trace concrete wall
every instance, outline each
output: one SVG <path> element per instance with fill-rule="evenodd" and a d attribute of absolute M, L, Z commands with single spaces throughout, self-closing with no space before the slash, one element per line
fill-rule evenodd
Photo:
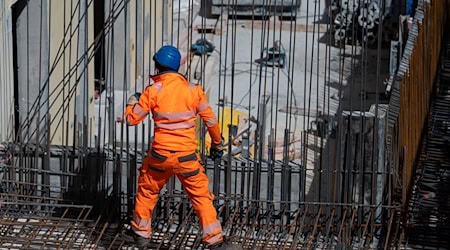
<path fill-rule="evenodd" d="M 90 133 L 89 128 L 93 120 L 93 110 L 92 97 L 94 93 L 94 63 L 90 58 L 93 54 L 93 22 L 93 5 L 86 6 L 84 0 L 77 4 L 70 1 L 29 1 L 18 17 L 16 25 L 17 37 L 17 50 L 19 114 L 19 120 L 21 124 L 21 140 L 25 142 L 29 141 L 41 144 L 49 142 L 50 144 L 61 145 L 86 144 L 87 137 Z"/>
<path fill-rule="evenodd" d="M 15 3 L 15 0 L 2 0 L 0 3 L 0 49 L 0 104 L 0 142 L 10 141 L 14 140 L 14 133 L 13 135 L 14 127 L 14 91 L 13 60 L 13 47 L 12 40 L 13 42 L 12 27 L 12 16 L 11 5 Z"/>
<path fill-rule="evenodd" d="M 42 11 L 46 9 L 46 1 L 31 1 L 22 11 L 18 17 L 15 25 L 16 31 L 17 60 L 18 108 L 18 119 L 21 124 L 27 124 L 22 127 L 20 135 L 22 141 L 34 140 L 36 136 L 36 124 L 40 124 L 38 120 L 42 118 L 42 115 L 47 113 L 48 107 L 48 87 L 45 83 L 48 73 L 48 35 L 47 14 Z M 42 123 L 40 129 L 45 129 L 44 123 Z M 33 131 L 26 129 L 24 128 L 33 128 Z"/>
<path fill-rule="evenodd" d="M 58 145 L 81 145 L 92 146 L 99 123 L 103 123 L 104 127 L 115 127 L 114 120 L 123 109 L 126 98 L 129 93 L 142 90 L 148 82 L 148 75 L 154 72 L 151 57 L 160 46 L 170 42 L 172 31 L 172 3 L 165 1 L 131 1 L 125 6 L 123 2 L 110 7 L 110 1 L 104 1 L 104 21 L 105 25 L 104 56 L 105 79 L 100 79 L 105 83 L 109 98 L 108 117 L 99 120 L 100 115 L 94 108 L 95 71 L 94 66 L 94 5 L 84 1 L 56 1 L 44 0 L 22 2 L 24 8 L 20 10 L 15 23 L 13 23 L 11 5 L 17 1 L 2 1 L 0 5 L 2 15 L 0 21 L 1 58 L 0 91 L 1 102 L 0 141 L 12 140 L 14 128 L 14 83 L 17 82 L 17 108 L 20 127 L 20 140 L 27 142 L 48 143 Z M 16 32 L 17 60 L 17 78 L 14 82 L 13 49 L 13 26 Z M 116 134 L 111 128 L 111 139 L 115 140 Z"/>
<path fill-rule="evenodd" d="M 375 112 L 343 111 L 343 139 L 340 143 L 340 172 L 346 174 L 336 176 L 339 181 L 343 185 L 337 185 L 344 192 L 337 192 L 343 195 L 340 200 L 345 200 L 356 204 L 373 205 L 379 203 L 377 193 L 383 193 L 382 186 L 378 188 L 378 181 L 387 181 L 382 178 L 384 173 L 382 170 L 378 175 L 379 169 L 383 169 L 383 163 L 378 154 L 383 154 L 383 148 L 379 148 L 378 145 L 380 143 L 379 138 L 384 136 L 384 131 L 379 129 L 380 125 L 385 123 L 385 114 L 380 111 L 377 115 Z"/>
<path fill-rule="evenodd" d="M 106 54 L 110 53 L 109 59 L 105 62 L 109 67 L 107 76 L 108 85 L 112 87 L 116 90 L 121 90 L 126 91 L 134 88 L 137 83 L 142 83 L 142 78 L 146 78 L 146 75 L 154 73 L 151 58 L 155 51 L 162 45 L 170 42 L 167 34 L 171 34 L 172 4 L 165 1 L 131 1 L 118 16 L 112 25 L 111 30 L 105 37 L 105 44 Z M 109 5 L 109 2 L 105 2 L 105 19 L 108 19 L 108 12 L 113 7 Z"/>
<path fill-rule="evenodd" d="M 167 44 L 171 41 L 170 36 L 172 33 L 172 3 L 165 1 L 131 1 L 117 17 L 105 36 L 105 63 L 106 67 L 105 82 L 105 90 L 99 103 L 95 108 L 98 112 L 103 122 L 99 122 L 97 118 L 97 130 L 103 132 L 98 135 L 100 144 L 112 144 L 115 142 L 121 142 L 124 137 L 122 133 L 127 129 L 125 124 L 115 124 L 116 118 L 122 116 L 128 96 L 135 92 L 142 92 L 149 83 L 149 75 L 154 73 L 154 65 L 151 59 L 153 55 L 163 44 Z M 135 133 L 138 134 L 137 138 L 148 138 L 150 133 L 151 121 L 144 120 L 145 130 L 140 127 L 138 129 L 132 128 L 130 130 L 129 142 L 134 142 Z M 108 14 L 113 7 L 109 2 L 105 2 L 105 22 L 107 22 Z"/>

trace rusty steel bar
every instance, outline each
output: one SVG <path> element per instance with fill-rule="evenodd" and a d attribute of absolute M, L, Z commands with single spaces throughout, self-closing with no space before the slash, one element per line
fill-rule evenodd
<path fill-rule="evenodd" d="M 363 206 L 356 208 L 352 208 L 347 204 L 321 203 L 306 203 L 296 204 L 291 202 L 297 209 L 291 210 L 285 204 L 243 199 L 238 196 L 234 197 L 219 197 L 221 205 L 218 210 L 219 217 L 227 213 L 226 208 L 231 211 L 224 224 L 224 231 L 233 242 L 239 242 L 246 248 L 274 248 L 281 245 L 286 249 L 301 249 L 307 246 L 324 247 L 334 247 L 337 243 L 347 247 L 353 243 L 351 235 L 355 235 L 356 230 L 363 231 L 362 228 L 367 227 L 368 222 L 361 222 L 362 229 L 355 228 L 356 215 L 365 209 L 370 209 Z M 48 247 L 69 245 L 89 248 L 92 244 L 105 246 L 109 244 L 109 248 L 116 248 L 125 245 L 117 235 L 116 230 L 110 228 L 109 224 L 100 219 L 94 220 L 89 219 L 87 215 L 91 212 L 92 206 L 69 205 L 61 211 L 60 217 L 40 217 L 51 221 L 31 224 L 34 228 L 28 239 L 21 239 L 20 244 L 31 247 L 40 244 L 44 244 Z M 161 196 L 160 202 L 166 207 L 166 211 L 162 209 L 155 214 L 154 236 L 151 245 L 156 249 L 171 246 L 188 246 L 193 248 L 201 246 L 199 234 L 198 220 L 191 206 L 188 205 L 188 197 L 180 192 L 179 194 Z M 33 196 L 20 193 L 16 195 L 10 194 L 1 197 L 9 199 L 35 199 L 35 203 L 27 201 L 19 211 L 20 215 L 29 213 L 31 206 L 43 206 L 40 200 L 47 199 L 46 205 L 50 214 L 55 208 L 63 206 L 55 203 L 62 201 L 52 197 Z M 22 232 L 29 223 L 25 222 L 16 223 L 20 218 L 19 214 L 11 223 L 4 223 L 2 230 L 10 230 L 15 225 L 20 225 Z M 17 202 L 3 204 L 2 211 L 10 215 L 14 214 L 13 207 L 17 206 Z M 222 201 L 230 198 L 236 201 L 235 206 L 230 206 Z M 338 242 L 336 237 L 341 232 L 346 232 L 342 242 Z M 82 223 L 90 226 L 85 229 L 72 226 L 77 223 Z M 87 234 L 82 237 L 71 230 L 79 230 Z M 366 237 L 366 241 L 370 242 L 371 236 L 359 233 L 359 237 Z M 53 240 L 55 234 L 57 234 L 64 243 Z M 381 228 L 387 226 L 381 224 L 371 225 L 376 228 Z M 334 211 L 339 207 L 343 212 L 342 216 Z M 167 200 L 177 201 L 172 205 L 167 205 Z M 46 243 L 42 243 L 37 237 L 43 237 Z M 0 237 L 4 241 L 10 241 L 11 238 Z M 391 210 L 390 206 L 382 209 Z M 96 240 L 87 241 L 91 237 Z M 186 211 L 180 213 L 181 208 Z M 67 174 L 66 179 L 72 176 Z M 286 220 L 284 215 L 291 219 Z M 80 209 L 77 214 L 75 209 Z M 353 211 L 349 215 L 348 210 Z M 8 182 L 14 184 L 12 180 Z M 283 209 L 273 209 L 279 207 Z M 43 184 L 34 184 L 38 186 Z"/>
<path fill-rule="evenodd" d="M 374 234 L 370 232 L 369 228 L 379 229 L 388 228 L 392 225 L 384 224 L 375 224 L 370 222 L 373 215 L 373 210 L 369 209 L 367 220 L 361 222 L 360 234 L 355 234 L 355 222 L 359 209 L 350 207 L 347 205 L 342 205 L 344 212 L 342 218 L 335 213 L 330 217 L 326 212 L 330 205 L 305 204 L 296 211 L 291 212 L 292 218 L 291 223 L 287 224 L 279 223 L 280 217 L 267 222 L 268 215 L 263 202 L 257 207 L 253 207 L 254 202 L 249 202 L 249 206 L 240 208 L 241 212 L 235 211 L 231 214 L 224 228 L 225 231 L 232 242 L 240 243 L 245 248 L 271 248 L 282 245 L 284 249 L 301 249 L 305 247 L 322 247 L 327 248 L 334 247 L 339 244 L 343 246 L 351 246 L 357 242 L 363 246 L 368 246 L 372 243 Z M 162 247 L 161 242 L 171 242 L 172 245 L 187 244 L 191 245 L 185 245 L 194 248 L 199 246 L 200 242 L 189 240 L 195 238 L 198 233 L 197 220 L 195 216 L 188 216 L 183 219 L 182 225 L 177 225 L 183 229 L 183 233 L 178 233 L 180 228 L 174 231 L 160 231 L 159 227 L 156 227 L 155 232 L 156 237 L 152 239 L 154 246 Z M 345 232 L 345 237 L 340 240 L 336 237 L 341 232 Z M 342 222 L 339 227 L 332 221 L 338 221 Z M 218 213 L 226 213 L 222 206 Z M 270 211 L 274 214 L 278 211 Z M 322 219 L 327 217 L 327 221 Z M 252 215 L 253 211 L 257 213 Z M 159 237 L 164 234 L 163 238 Z M 193 226 L 186 226 L 189 224 Z"/>
<path fill-rule="evenodd" d="M 261 200 L 247 200 L 237 195 L 230 197 L 218 196 L 219 202 L 218 216 L 224 219 L 224 230 L 232 241 L 241 243 L 245 248 L 263 247 L 272 248 L 282 245 L 287 249 L 303 249 L 306 245 L 320 247 L 332 247 L 338 244 L 345 246 L 352 245 L 352 235 L 366 236 L 362 234 L 355 234 L 355 230 L 361 230 L 367 223 L 359 222 L 361 229 L 355 228 L 356 214 L 363 211 L 363 207 L 357 208 L 350 208 L 348 204 L 328 203 L 298 203 L 290 201 L 290 207 L 284 203 Z M 164 194 L 159 203 L 165 209 L 158 209 L 154 219 L 155 223 L 152 244 L 156 249 L 168 247 L 168 245 L 179 246 L 183 245 L 197 247 L 201 245 L 199 233 L 198 220 L 188 202 L 187 196 L 180 192 L 172 194 Z M 74 246 L 82 245 L 86 247 L 90 244 L 101 245 L 107 244 L 112 248 L 123 246 L 123 242 L 117 235 L 117 230 L 111 229 L 108 220 L 103 219 L 91 220 L 83 211 L 78 214 L 71 212 L 79 206 L 72 204 L 70 210 L 63 210 L 61 217 L 47 217 L 41 218 L 50 220 L 53 228 L 45 229 L 49 225 L 43 224 L 36 228 L 34 235 L 41 231 L 48 240 L 47 247 L 60 244 L 52 240 L 53 232 L 59 232 L 71 223 L 83 223 L 91 225 L 85 230 L 86 236 L 91 234 L 92 242 L 81 239 L 77 240 L 77 236 L 67 229 L 61 236 L 65 243 Z M 35 189 L 39 190 L 43 184 L 16 182 L 10 180 L 4 184 L 35 187 L 26 189 L 19 193 L 5 193 L 1 197 L 11 200 L 29 200 L 21 207 L 20 214 L 27 214 L 31 208 L 26 206 L 42 206 L 40 201 L 45 200 L 50 214 L 57 207 L 56 202 L 65 202 L 59 197 L 32 196 Z M 7 214 L 13 214 L 13 209 L 17 202 L 12 203 L 4 203 L 2 209 Z M 47 172 L 51 176 L 55 175 L 64 178 L 73 178 L 71 173 Z M 38 239 L 33 236 L 20 244 L 40 244 Z M 282 166 L 285 162 L 281 161 L 276 163 L 275 173 L 281 174 Z M 340 243 L 333 237 L 344 231 L 345 236 Z M 231 199 L 234 204 L 224 203 L 224 199 Z M 241 169 L 236 167 L 232 170 L 244 172 L 245 166 Z M 228 208 L 231 212 L 228 217 L 223 217 Z M 342 210 L 343 214 L 335 213 L 336 208 Z M 374 228 L 381 228 L 386 225 L 376 224 Z M 16 171 L 18 168 L 6 168 L 11 171 Z M 389 207 L 381 208 L 386 211 L 393 209 Z M 112 206 L 110 210 L 121 210 Z M 352 214 L 348 214 L 349 210 L 353 210 Z M 91 210 L 91 205 L 85 208 Z M 86 207 L 80 205 L 81 210 Z M 175 201 L 169 204 L 168 200 Z M 61 188 L 61 192 L 67 189 Z M 66 216 L 70 214 L 70 218 Z"/>
<path fill-rule="evenodd" d="M 449 222 L 450 214 L 450 206 L 448 193 L 450 192 L 450 150 L 447 148 L 450 143 L 450 73 L 450 37 L 446 33 L 446 38 L 442 46 L 441 57 L 437 77 L 435 78 L 433 96 L 426 125 L 429 128 L 424 136 L 416 166 L 416 175 L 412 182 L 412 186 L 411 195 L 408 200 L 408 207 L 409 215 L 403 228 L 405 233 L 401 237 L 410 246 L 416 248 L 423 248 L 426 242 L 426 247 L 441 248 L 446 248 L 450 244 L 450 240 L 446 237 L 450 234 Z"/>
<path fill-rule="evenodd" d="M 389 160 L 398 177 L 393 180 L 394 195 L 401 198 L 395 202 L 401 202 L 405 211 L 411 188 L 413 175 L 415 170 L 414 165 L 420 146 L 426 122 L 434 81 L 436 75 L 440 53 L 441 43 L 446 31 L 445 27 L 448 17 L 449 1 L 435 1 L 431 4 L 427 1 L 420 1 L 409 32 L 408 40 L 404 48 L 403 56 L 397 74 L 393 79 L 394 84 L 391 94 L 387 142 Z M 406 213 L 402 213 L 402 218 L 396 219 L 406 221 Z M 389 241 L 393 242 L 398 240 L 391 235 Z"/>
<path fill-rule="evenodd" d="M 425 2 L 423 8 L 423 20 L 416 20 L 418 27 L 418 32 L 413 44 L 408 44 L 406 48 L 413 50 L 409 59 L 409 67 L 406 71 L 400 83 L 400 100 L 401 100 L 398 126 L 400 127 L 399 134 L 400 138 L 399 147 L 405 147 L 405 159 L 403 160 L 405 168 L 405 188 L 409 187 L 413 171 L 413 166 L 420 143 L 421 137 L 429 107 L 433 83 L 437 72 L 438 63 L 440 55 L 441 42 L 445 33 L 445 22 L 447 15 L 446 10 L 449 8 L 448 1 L 434 1 L 433 4 Z M 402 197 L 404 202 L 406 197 Z M 407 47 L 412 46 L 412 48 Z"/>

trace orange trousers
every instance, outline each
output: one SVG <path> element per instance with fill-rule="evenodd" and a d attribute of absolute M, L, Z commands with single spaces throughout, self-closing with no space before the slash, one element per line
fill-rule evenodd
<path fill-rule="evenodd" d="M 199 219 L 203 230 L 202 239 L 208 246 L 223 240 L 222 228 L 220 222 L 217 218 L 217 213 L 215 208 L 212 203 L 214 196 L 209 190 L 208 178 L 204 172 L 204 166 L 200 163 L 198 154 L 194 152 L 175 152 L 150 150 L 139 170 L 138 187 L 135 203 L 135 207 L 132 224 L 132 229 L 139 235 L 146 238 L 151 238 L 151 218 L 161 190 L 171 176 L 176 175 L 182 184 Z"/>

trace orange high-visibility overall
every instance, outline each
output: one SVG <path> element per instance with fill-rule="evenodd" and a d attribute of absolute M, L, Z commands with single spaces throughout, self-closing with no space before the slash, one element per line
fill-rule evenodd
<path fill-rule="evenodd" d="M 195 120 L 198 114 L 205 124 L 212 139 L 212 143 L 221 143 L 220 129 L 216 117 L 208 103 L 201 86 L 190 83 L 180 74 L 169 72 L 152 77 L 155 84 L 148 87 L 141 95 L 138 103 L 133 106 L 127 106 L 126 113 L 126 120 L 129 125 L 135 125 L 141 122 L 151 111 L 155 125 L 152 146 L 139 170 L 138 187 L 132 224 L 133 230 L 140 236 L 149 238 L 151 234 L 151 219 L 154 208 L 157 202 L 160 191 L 172 175 L 176 175 L 184 187 L 200 220 L 203 231 L 202 239 L 208 245 L 221 241 L 223 237 L 221 225 L 217 218 L 217 214 L 212 202 L 214 195 L 209 191 L 208 178 L 205 173 L 196 150 Z"/>

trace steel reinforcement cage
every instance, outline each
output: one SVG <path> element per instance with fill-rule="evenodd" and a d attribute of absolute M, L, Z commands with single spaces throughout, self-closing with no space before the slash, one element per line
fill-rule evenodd
<path fill-rule="evenodd" d="M 70 165 L 77 166 L 81 156 L 73 154 L 73 150 L 66 148 L 53 148 L 49 150 L 50 154 L 40 153 L 36 164 L 36 148 L 8 151 L 21 162 L 20 167 L 3 164 L 0 174 L 2 179 L 1 206 L 2 221 L 0 239 L 0 245 L 10 248 L 36 248 L 40 247 L 59 248 L 107 249 L 124 247 L 124 242 L 120 239 L 121 223 L 127 223 L 132 212 L 134 195 L 127 190 L 130 186 L 127 180 L 131 176 L 123 174 L 129 170 L 125 158 L 112 151 L 108 154 L 88 153 L 86 166 L 104 166 L 101 168 L 71 169 Z M 206 170 L 212 182 L 219 183 L 215 204 L 224 227 L 224 231 L 230 240 L 250 249 L 291 248 L 299 249 L 310 248 L 345 248 L 349 246 L 377 248 L 387 246 L 386 236 L 393 225 L 396 206 L 317 202 L 311 201 L 299 202 L 299 197 L 293 197 L 289 200 L 281 201 L 278 194 L 272 201 L 263 196 L 272 189 L 257 187 L 262 195 L 257 199 L 251 199 L 251 193 L 255 193 L 248 181 L 254 178 L 256 162 L 239 160 L 233 160 L 231 171 L 231 194 L 225 193 L 226 182 L 219 182 L 223 177 L 213 176 L 218 172 L 225 173 L 226 165 L 215 165 L 209 160 Z M 180 185 L 173 178 L 162 193 L 154 215 L 152 246 L 160 248 L 190 248 L 195 249 L 201 246 L 201 232 L 197 217 Z M 302 172 L 299 164 L 289 163 L 291 179 L 300 179 Z M 63 168 L 47 171 L 41 168 L 35 169 L 33 164 L 44 165 L 46 161 Z M 283 164 L 277 161 L 273 169 L 275 179 L 281 178 Z M 265 163 L 261 167 L 262 177 L 271 168 Z M 290 196 L 299 195 L 299 191 L 293 191 Z"/>
<path fill-rule="evenodd" d="M 402 94 L 401 87 L 406 87 L 400 83 L 408 69 L 419 63 L 409 61 L 416 48 L 430 48 L 419 44 L 431 42 L 421 37 L 432 29 L 441 35 L 447 2 L 419 2 L 399 70 L 394 78 L 389 106 L 376 105 L 376 111 L 360 112 L 338 110 L 335 127 L 323 122 L 314 133 L 305 129 L 301 136 L 303 142 L 299 148 L 303 157 L 298 159 L 290 159 L 288 144 L 284 142 L 282 159 L 259 157 L 225 157 L 219 162 L 214 163 L 201 152 L 205 170 L 211 181 L 210 188 L 216 196 L 214 202 L 226 236 L 232 241 L 249 249 L 286 248 L 290 249 L 333 248 L 386 248 L 402 246 L 400 223 L 405 211 L 407 187 L 412 174 L 412 159 L 409 153 L 404 160 L 399 159 L 402 140 L 411 140 L 418 137 L 423 125 L 414 130 L 414 137 L 399 136 L 400 116 L 403 126 L 414 119 L 403 116 L 406 109 L 410 114 L 417 113 L 403 107 Z M 0 177 L 2 181 L 0 188 L 0 246 L 10 248 L 62 248 L 105 249 L 126 247 L 119 234 L 132 215 L 136 186 L 137 170 L 142 161 L 145 145 L 115 141 L 106 146 L 98 147 L 98 141 L 90 141 L 90 123 L 85 116 L 80 120 L 73 111 L 76 130 L 66 130 L 74 140 L 61 147 L 51 143 L 51 135 L 53 114 L 44 115 L 52 105 L 41 102 L 40 96 L 35 111 L 43 114 L 19 119 L 24 126 L 17 127 L 17 140 L 0 145 Z M 172 178 L 162 192 L 154 215 L 152 246 L 156 248 L 203 248 L 198 220 L 179 182 Z M 135 11 L 136 39 L 145 39 L 145 34 L 138 35 L 139 12 L 145 21 L 145 14 L 138 11 L 140 7 L 151 12 L 159 8 L 156 2 L 148 6 L 130 1 L 115 1 L 101 8 L 111 10 L 104 17 L 103 33 L 92 39 L 85 36 L 82 55 L 63 75 L 62 83 L 77 82 L 67 96 L 71 97 L 85 76 L 84 71 L 92 64 L 99 47 L 93 46 L 101 39 L 111 39 L 117 20 L 127 20 L 126 14 Z M 194 7 L 184 19 L 192 23 L 186 37 L 176 36 L 177 43 L 186 38 L 191 45 L 197 27 L 210 27 L 203 21 L 195 27 Z M 76 10 L 80 13 L 79 23 L 87 18 L 92 2 L 84 4 L 72 5 L 71 21 Z M 214 29 L 225 23 L 237 28 L 231 12 L 228 18 L 221 14 Z M 433 79 L 433 69 L 437 64 L 437 56 L 432 56 L 430 62 L 426 82 Z M 182 18 L 173 11 L 172 29 L 179 29 Z M 382 144 L 386 138 L 386 165 L 381 165 L 384 150 L 373 149 Z M 83 25 L 68 25 L 74 30 L 67 29 L 64 34 L 71 37 Z M 421 114 L 428 109 L 425 98 L 417 107 Z M 286 126 L 282 137 L 287 143 L 290 139 L 290 127 Z M 407 145 L 408 153 L 418 147 L 418 139 Z M 439 49 L 439 37 L 432 41 L 435 55 Z M 127 129 L 121 133 L 129 137 L 136 136 Z M 114 60 L 105 60 L 106 68 L 114 65 Z M 207 67 L 205 61 L 198 65 L 200 72 Z M 63 105 L 64 111 L 73 108 L 69 102 Z M 282 29 L 281 24 L 273 23 L 273 30 Z M 291 115 L 299 111 L 292 107 L 287 107 Z M 259 109 L 266 109 L 263 101 L 257 103 Z M 69 49 L 64 39 L 60 50 Z M 160 6 L 162 10 L 176 5 L 173 1 L 171 5 Z M 111 126 L 115 121 L 99 120 Z M 310 31 L 322 29 L 312 24 Z M 156 48 L 159 44 L 155 41 L 148 46 Z M 264 133 L 258 141 L 264 145 Z M 223 34 L 225 26 L 216 31 Z M 369 153 L 359 151 L 369 147 Z M 55 58 L 55 65 L 63 61 Z M 376 130 L 386 125 L 386 130 Z M 339 81 L 346 77 L 339 74 Z M 136 64 L 133 69 L 139 75 Z M 125 69 L 125 75 L 133 73 Z M 274 106 L 275 113 L 281 111 Z M 301 6 L 307 8 L 310 2 Z M 431 92 L 431 86 L 424 90 Z M 399 162 L 407 162 L 402 167 Z M 191 73 L 195 79 L 196 71 Z"/>

